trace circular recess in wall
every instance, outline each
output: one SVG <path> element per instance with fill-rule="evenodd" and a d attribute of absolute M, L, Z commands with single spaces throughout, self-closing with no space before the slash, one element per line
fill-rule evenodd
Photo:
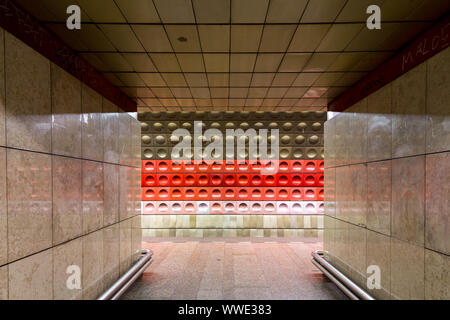
<path fill-rule="evenodd" d="M 196 111 L 195 114 L 195 119 L 204 119 L 206 114 L 206 112 L 204 111 Z"/>
<path fill-rule="evenodd" d="M 308 125 L 306 122 L 299 122 L 297 125 L 297 130 L 301 132 L 305 131 L 307 129 Z"/>
<path fill-rule="evenodd" d="M 239 115 L 240 118 L 244 119 L 248 119 L 250 116 L 250 112 L 248 111 L 241 111 Z"/>
<path fill-rule="evenodd" d="M 182 197 L 182 193 L 180 189 L 176 188 L 171 188 L 171 196 L 174 198 L 180 198 Z"/>
<path fill-rule="evenodd" d="M 178 113 L 173 111 L 168 111 L 170 112 L 166 112 L 166 118 L 170 119 L 174 119 L 176 118 Z"/>
<path fill-rule="evenodd" d="M 145 191 L 145 197 L 151 199 L 153 199 L 155 196 L 155 191 L 153 189 L 149 189 Z"/>
<path fill-rule="evenodd" d="M 286 189 L 281 189 L 278 191 L 278 195 L 282 198 L 287 198 L 288 196 L 288 190 Z"/>
<path fill-rule="evenodd" d="M 324 159 L 325 157 L 324 153 L 324 149 L 323 147 L 320 151 L 321 158 Z"/>
<path fill-rule="evenodd" d="M 270 124 L 269 122 L 269 126 L 268 124 L 269 129 L 278 129 L 278 123 L 276 122 L 271 122 Z"/>
<path fill-rule="evenodd" d="M 216 129 L 220 129 L 221 127 L 220 123 L 218 122 L 213 122 L 210 124 L 210 128 Z"/>
<path fill-rule="evenodd" d="M 192 128 L 192 124 L 189 122 L 185 122 L 181 125 L 182 127 L 183 128 L 189 130 Z"/>
<path fill-rule="evenodd" d="M 195 205 L 193 203 L 189 202 L 187 203 L 185 203 L 184 208 L 185 211 L 188 212 L 194 212 L 195 210 Z M 191 191 L 193 192 L 192 189 Z"/>
<path fill-rule="evenodd" d="M 314 115 L 315 115 L 316 118 L 324 118 L 326 114 L 324 111 L 315 111 Z"/>
<path fill-rule="evenodd" d="M 252 198 L 260 198 L 261 196 L 261 191 L 258 189 L 253 189 L 252 192 Z"/>
<path fill-rule="evenodd" d="M 148 214 L 153 213 L 155 211 L 155 207 L 153 203 L 148 203 L 146 204 L 145 204 L 144 208 L 144 212 Z"/>
<path fill-rule="evenodd" d="M 234 129 L 235 127 L 235 123 L 233 122 L 228 122 L 225 124 L 225 128 L 228 129 Z"/>
<path fill-rule="evenodd" d="M 212 175 L 211 179 L 211 183 L 214 185 L 219 185 L 222 181 L 222 179 L 220 175 Z"/>
<path fill-rule="evenodd" d="M 188 198 L 194 198 L 195 196 L 195 191 L 193 189 L 187 188 L 185 191 L 185 197 Z"/>
<path fill-rule="evenodd" d="M 288 158 L 290 153 L 289 149 L 280 149 L 279 156 L 280 154 L 280 158 L 284 159 Z"/>
<path fill-rule="evenodd" d="M 169 183 L 169 178 L 165 175 L 160 175 L 158 178 L 158 182 L 160 186 L 167 186 Z"/>
<path fill-rule="evenodd" d="M 180 115 L 179 113 L 181 119 L 189 119 L 191 115 L 191 112 L 187 111 L 182 111 L 181 113 L 180 111 Z"/>
<path fill-rule="evenodd" d="M 238 179 L 239 186 L 240 185 L 244 185 L 248 184 L 248 176 L 246 175 L 240 175 Z"/>
<path fill-rule="evenodd" d="M 221 198 L 221 189 L 213 189 L 211 193 L 212 197 L 215 198 Z"/>
<path fill-rule="evenodd" d="M 293 199 L 300 200 L 302 196 L 301 191 L 299 189 L 296 189 L 292 190 L 291 194 Z"/>
<path fill-rule="evenodd" d="M 297 171 L 298 172 L 302 170 L 302 163 L 299 161 L 294 161 L 292 164 L 292 169 L 293 171 Z"/>
<path fill-rule="evenodd" d="M 275 211 L 275 207 L 274 204 L 269 202 L 270 203 L 266 203 L 264 208 L 266 212 L 271 212 Z"/>
<path fill-rule="evenodd" d="M 207 198 L 208 196 L 208 190 L 204 189 L 200 189 L 198 193 L 198 196 L 202 198 Z"/>
<path fill-rule="evenodd" d="M 313 131 L 320 131 L 322 127 L 322 124 L 318 122 L 314 122 L 316 123 L 313 123 L 311 127 Z"/>
<path fill-rule="evenodd" d="M 304 118 L 308 118 L 310 116 L 310 112 L 308 111 L 301 111 L 300 113 L 300 117 Z"/>
<path fill-rule="evenodd" d="M 151 144 L 151 137 L 147 135 L 143 135 L 142 138 L 142 143 L 145 144 Z"/>
<path fill-rule="evenodd" d="M 258 203 L 252 203 L 251 207 L 252 211 L 257 212 L 261 211 L 261 205 Z"/>
<path fill-rule="evenodd" d="M 173 175 L 172 178 L 172 183 L 176 186 L 177 186 L 181 185 L 182 181 L 182 180 L 181 176 L 177 175 Z"/>
<path fill-rule="evenodd" d="M 172 212 L 175 212 L 180 213 L 182 211 L 182 207 L 180 203 L 176 202 L 177 203 L 173 203 L 171 207 Z"/>
<path fill-rule="evenodd" d="M 240 122 L 239 128 L 244 129 L 242 130 L 247 130 L 249 127 L 249 123 L 247 122 L 242 122 L 241 124 Z"/>
<path fill-rule="evenodd" d="M 283 185 L 284 187 L 287 183 L 288 185 L 289 179 L 286 175 L 280 175 L 278 180 L 279 184 Z"/>
<path fill-rule="evenodd" d="M 254 124 L 254 128 L 257 130 L 262 129 L 264 128 L 264 124 L 261 122 L 257 122 Z"/>
<path fill-rule="evenodd" d="M 301 205 L 298 203 L 294 203 L 292 206 L 291 211 L 296 214 L 300 214 L 302 211 Z"/>
<path fill-rule="evenodd" d="M 141 122 L 141 131 L 145 132 L 149 130 L 149 126 L 148 123 L 144 122 Z"/>
<path fill-rule="evenodd" d="M 220 119 L 221 117 L 221 112 L 217 111 L 211 111 L 209 114 L 210 119 Z"/>
<path fill-rule="evenodd" d="M 145 177 L 145 183 L 149 186 L 154 186 L 155 184 L 155 177 L 153 175 L 149 175 Z"/>
<path fill-rule="evenodd" d="M 305 166 L 305 170 L 308 171 L 315 171 L 315 169 L 316 167 L 314 162 L 312 161 L 310 161 L 306 163 Z"/>
<path fill-rule="evenodd" d="M 156 144 L 163 145 L 166 143 L 166 139 L 165 136 L 159 135 L 158 134 L 155 138 L 155 140 Z"/>
<path fill-rule="evenodd" d="M 178 129 L 178 124 L 174 122 L 169 122 L 167 126 L 170 131 L 174 131 L 174 130 Z"/>
<path fill-rule="evenodd" d="M 224 114 L 224 118 L 229 119 L 230 119 L 234 118 L 235 112 L 233 111 L 226 111 Z"/>
<path fill-rule="evenodd" d="M 195 179 L 193 175 L 186 175 L 185 178 L 185 184 L 189 186 L 191 186 L 195 184 Z"/>
<path fill-rule="evenodd" d="M 319 213 L 324 213 L 324 204 L 322 203 L 320 204 L 318 210 L 319 208 Z"/>
<path fill-rule="evenodd" d="M 285 214 L 289 212 L 289 208 L 287 204 L 288 203 L 280 203 L 278 207 L 278 212 L 283 213 Z"/>
<path fill-rule="evenodd" d="M 154 162 L 150 161 L 146 161 L 144 164 L 144 167 L 146 171 L 154 171 L 155 167 Z"/>
<path fill-rule="evenodd" d="M 313 213 L 315 212 L 315 208 L 314 204 L 310 203 L 309 203 L 307 204 L 306 204 L 305 208 L 308 213 Z"/>
<path fill-rule="evenodd" d="M 247 212 L 248 210 L 248 205 L 245 203 L 240 203 L 238 208 L 240 212 Z"/>
<path fill-rule="evenodd" d="M 217 202 L 213 203 L 211 207 L 213 211 L 219 211 L 221 208 L 221 204 Z"/>
<path fill-rule="evenodd" d="M 279 169 L 285 171 L 287 171 L 289 168 L 289 163 L 286 161 L 280 161 L 279 164 Z"/>
<path fill-rule="evenodd" d="M 230 212 L 234 211 L 235 206 L 234 203 L 227 202 L 229 203 L 226 203 L 225 207 L 226 211 Z"/>
<path fill-rule="evenodd" d="M 309 199 L 313 199 L 315 196 L 315 194 L 313 190 L 309 189 L 307 189 L 304 194 L 305 194 L 305 198 Z"/>
<path fill-rule="evenodd" d="M 306 176 L 305 179 L 305 183 L 308 185 L 313 185 L 315 182 L 315 180 L 313 176 L 309 175 L 310 176 Z"/>
<path fill-rule="evenodd" d="M 154 111 L 150 113 L 150 118 L 153 119 L 159 119 L 161 116 L 162 115 L 161 112 L 158 111 Z"/>
<path fill-rule="evenodd" d="M 318 154 L 316 149 L 310 148 L 312 149 L 308 149 L 306 154 L 308 158 L 312 159 L 313 158 L 317 157 Z"/>
<path fill-rule="evenodd" d="M 162 159 L 166 158 L 167 156 L 167 150 L 163 149 L 158 149 L 157 152 L 158 157 Z"/>
<path fill-rule="evenodd" d="M 261 183 L 261 177 L 258 175 L 254 175 L 251 179 L 251 184 L 254 186 L 259 186 Z"/>
<path fill-rule="evenodd" d="M 208 204 L 203 202 L 199 204 L 198 207 L 199 211 L 200 211 L 204 212 L 208 210 Z"/>
<path fill-rule="evenodd" d="M 225 177 L 225 181 L 224 181 L 226 185 L 234 185 L 235 181 L 235 177 L 232 175 L 226 175 Z"/>
<path fill-rule="evenodd" d="M 163 124 L 159 122 L 155 122 L 153 125 L 153 129 L 156 131 L 161 131 L 163 128 Z"/>
<path fill-rule="evenodd" d="M 310 136 L 308 139 L 308 141 L 309 143 L 314 145 L 319 143 L 320 139 L 317 135 L 312 135 L 314 136 Z"/>
<path fill-rule="evenodd" d="M 305 137 L 302 135 L 297 135 L 295 138 L 295 144 L 300 145 L 304 143 L 305 141 Z"/>
<path fill-rule="evenodd" d="M 204 186 L 208 184 L 208 176 L 206 175 L 200 175 L 198 179 L 198 184 Z"/>
<path fill-rule="evenodd" d="M 284 124 L 283 122 L 282 128 L 286 131 L 291 131 L 293 127 L 293 124 L 290 122 L 285 122 Z"/>
<path fill-rule="evenodd" d="M 301 182 L 301 176 L 299 175 L 293 175 L 292 178 L 292 185 L 296 186 L 300 186 Z"/>
<path fill-rule="evenodd" d="M 272 189 L 266 189 L 265 192 L 265 197 L 268 198 L 275 198 L 275 191 Z"/>
<path fill-rule="evenodd" d="M 303 150 L 300 148 L 298 148 L 294 150 L 293 153 L 293 157 L 297 159 L 302 158 L 303 156 Z"/>
<path fill-rule="evenodd" d="M 143 153 L 145 158 L 149 159 L 153 158 L 154 154 L 153 155 L 153 150 L 151 149 L 144 149 Z"/>
<path fill-rule="evenodd" d="M 291 137 L 288 135 L 283 135 L 281 138 L 281 143 L 285 145 L 286 145 L 290 144 L 291 140 Z"/>
<path fill-rule="evenodd" d="M 264 111 L 256 111 L 254 114 L 255 118 L 259 119 L 263 119 L 265 115 Z"/>

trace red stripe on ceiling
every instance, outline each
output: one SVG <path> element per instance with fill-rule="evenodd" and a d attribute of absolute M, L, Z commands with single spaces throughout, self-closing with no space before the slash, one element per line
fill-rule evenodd
<path fill-rule="evenodd" d="M 38 20 L 18 6 L 13 1 L 7 0 L 0 0 L 0 26 L 51 61 L 68 72 L 81 81 L 118 106 L 123 110 L 127 112 L 136 112 L 137 108 L 136 103 L 114 86 L 92 66 L 58 38 L 41 25 Z"/>
<path fill-rule="evenodd" d="M 446 14 L 446 16 L 437 22 L 393 57 L 373 71 L 329 104 L 328 109 L 330 111 L 341 112 L 397 78 L 408 71 L 425 61 L 449 46 L 450 42 L 450 14 Z"/>

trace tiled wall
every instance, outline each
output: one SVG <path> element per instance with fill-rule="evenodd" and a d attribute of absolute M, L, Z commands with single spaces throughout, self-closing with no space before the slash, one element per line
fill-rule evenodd
<path fill-rule="evenodd" d="M 328 258 L 345 273 L 366 289 L 367 266 L 378 265 L 381 271 L 381 289 L 368 290 L 370 294 L 381 299 L 450 299 L 450 201 L 450 49 L 446 49 L 430 59 L 325 123 L 325 196 L 324 247 L 329 253 Z"/>
<path fill-rule="evenodd" d="M 0 299 L 95 299 L 116 280 L 138 258 L 141 245 L 140 206 L 140 126 L 138 121 L 129 114 L 121 112 L 117 107 L 8 33 L 0 29 Z M 69 290 L 66 285 L 68 277 L 67 268 L 72 265 L 79 266 L 81 271 L 81 289 Z"/>
<path fill-rule="evenodd" d="M 228 112 L 144 112 L 139 115 L 142 127 L 142 215 L 143 235 L 150 237 L 262 237 L 266 236 L 289 237 L 318 237 L 322 236 L 323 220 L 323 124 L 326 118 L 326 112 Z M 198 139 L 205 147 L 212 141 L 216 141 L 215 137 L 223 142 L 223 152 L 214 154 L 213 160 L 201 152 L 195 155 L 193 140 Z M 183 154 L 184 160 L 171 152 L 180 141 L 191 143 L 190 158 Z M 250 148 L 249 142 L 268 144 L 268 157 L 261 157 L 261 151 Z M 236 137 L 230 134 L 226 129 L 254 130 L 251 137 L 241 134 Z M 198 133 L 194 129 L 195 121 L 202 121 L 203 135 L 191 137 L 189 133 Z M 177 128 L 186 129 L 182 136 L 173 133 Z M 235 144 L 233 150 L 229 150 L 226 146 L 229 141 Z M 237 150 L 236 145 L 245 144 L 245 151 Z M 263 134 L 259 129 L 268 129 L 267 135 Z M 275 134 L 272 129 L 279 130 L 279 139 Z M 212 132 L 212 138 L 206 138 Z"/>

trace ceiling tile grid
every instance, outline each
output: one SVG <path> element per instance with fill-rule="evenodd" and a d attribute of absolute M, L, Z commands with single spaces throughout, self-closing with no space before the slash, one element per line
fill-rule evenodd
<path fill-rule="evenodd" d="M 19 4 L 31 13 L 99 70 L 115 85 L 137 102 L 139 108 L 167 111 L 192 110 L 319 110 L 326 109 L 327 104 L 383 62 L 450 8 L 449 0 L 194 0 L 41 0 L 38 6 L 35 1 L 17 0 Z M 82 10 L 82 30 L 69 31 L 65 26 L 65 8 L 70 4 L 78 4 Z M 365 26 L 367 5 L 379 4 L 383 15 L 383 30 L 368 30 Z"/>

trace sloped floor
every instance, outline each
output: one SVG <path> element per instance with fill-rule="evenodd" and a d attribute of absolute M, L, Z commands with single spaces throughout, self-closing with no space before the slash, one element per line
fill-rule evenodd
<path fill-rule="evenodd" d="M 261 239 L 147 239 L 143 244 L 144 248 L 154 250 L 154 262 L 145 272 L 142 278 L 135 282 L 121 299 L 141 299 L 148 300 L 159 299 L 163 300 L 168 299 L 210 299 L 223 300 L 244 299 L 248 300 L 273 299 L 315 300 L 320 299 L 347 299 L 345 295 L 331 282 L 322 275 L 311 263 L 311 251 L 321 249 L 323 243 L 308 239 Z"/>

